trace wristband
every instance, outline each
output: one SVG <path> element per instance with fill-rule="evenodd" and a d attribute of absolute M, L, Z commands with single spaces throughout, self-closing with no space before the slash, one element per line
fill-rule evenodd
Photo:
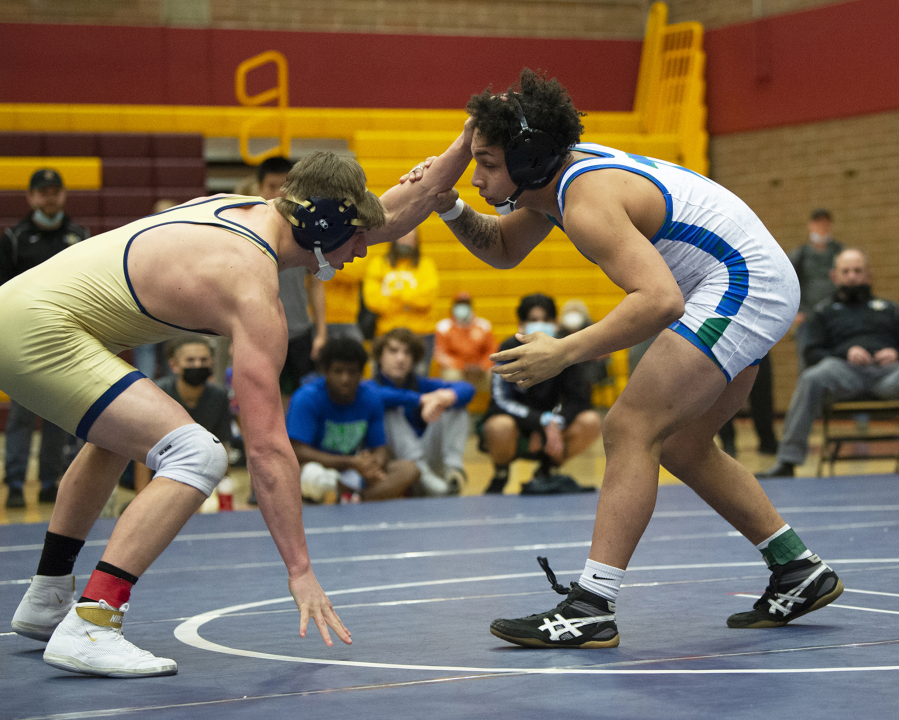
<path fill-rule="evenodd" d="M 444 213 L 438 213 L 438 217 L 445 222 L 448 222 L 456 219 L 463 213 L 465 206 L 465 202 L 460 198 L 457 199 L 453 207 L 448 211 Z"/>

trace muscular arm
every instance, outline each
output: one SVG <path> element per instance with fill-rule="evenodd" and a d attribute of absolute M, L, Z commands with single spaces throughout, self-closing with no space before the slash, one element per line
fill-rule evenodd
<path fill-rule="evenodd" d="M 444 200 L 446 191 L 450 191 L 465 171 L 471 161 L 470 136 L 467 130 L 458 137 L 450 147 L 433 162 L 420 181 L 412 183 L 408 182 L 392 187 L 379 198 L 385 208 L 387 221 L 385 227 L 367 232 L 367 239 L 369 246 L 399 238 L 408 233 L 424 221 Z"/>
<path fill-rule="evenodd" d="M 289 588 L 301 613 L 300 637 L 305 637 L 309 618 L 314 620 L 326 644 L 332 645 L 328 630 L 329 625 L 345 643 L 351 643 L 350 636 L 312 572 L 302 519 L 302 500 L 299 478 L 299 464 L 287 435 L 278 382 L 279 374 L 286 355 L 286 323 L 273 278 L 249 276 L 243 278 L 242 286 L 234 289 L 234 307 L 230 314 L 229 328 L 233 346 L 233 385 L 242 410 L 241 419 L 249 470 L 262 514 L 289 574 Z"/>
<path fill-rule="evenodd" d="M 529 209 L 520 209 L 507 216 L 500 217 L 483 214 L 466 205 L 461 215 L 446 224 L 459 241 L 474 255 L 492 267 L 506 269 L 517 266 L 550 232 L 553 225 L 544 215 Z"/>
<path fill-rule="evenodd" d="M 664 203 L 656 188 L 639 188 L 612 176 L 613 170 L 584 174 L 569 190 L 564 219 L 566 232 L 576 246 L 605 271 L 610 280 L 626 292 L 626 296 L 606 317 L 589 327 L 556 341 L 542 333 L 523 336 L 523 346 L 496 354 L 491 359 L 505 364 L 493 369 L 495 373 L 526 388 L 554 376 L 570 365 L 634 345 L 659 332 L 684 314 L 684 300 L 676 281 L 662 258 L 649 241 L 646 228 L 638 230 L 631 218 L 645 216 L 634 204 Z M 664 218 L 664 208 L 658 213 Z"/>

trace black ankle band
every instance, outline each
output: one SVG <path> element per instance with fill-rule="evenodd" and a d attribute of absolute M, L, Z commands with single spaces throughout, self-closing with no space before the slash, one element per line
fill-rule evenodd
<path fill-rule="evenodd" d="M 139 578 L 109 563 L 103 561 L 99 561 L 96 567 L 96 570 L 126 581 L 133 585 L 136 584 Z"/>
<path fill-rule="evenodd" d="M 72 538 L 47 531 L 42 552 L 36 574 L 40 575 L 57 577 L 72 574 L 77 557 L 84 544 L 83 540 Z"/>

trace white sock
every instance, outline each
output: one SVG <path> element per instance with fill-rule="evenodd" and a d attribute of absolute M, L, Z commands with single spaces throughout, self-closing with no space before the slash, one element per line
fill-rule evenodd
<path fill-rule="evenodd" d="M 613 602 L 617 600 L 623 578 L 625 574 L 625 570 L 602 564 L 588 559 L 585 565 L 585 569 L 578 582 L 582 588 Z"/>

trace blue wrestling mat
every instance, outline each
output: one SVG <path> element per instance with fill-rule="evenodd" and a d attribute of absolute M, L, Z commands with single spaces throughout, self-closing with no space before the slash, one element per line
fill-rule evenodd
<path fill-rule="evenodd" d="M 488 496 L 307 507 L 305 521 L 315 573 L 353 635 L 354 645 L 326 648 L 312 625 L 305 640 L 298 639 L 299 614 L 287 591 L 286 573 L 258 511 L 195 516 L 135 588 L 124 628 L 126 636 L 140 647 L 179 662 L 177 676 L 117 681 L 65 673 L 42 663 L 43 644 L 13 634 L 8 626 L 38 559 L 46 525 L 0 526 L 0 668 L 0 717 L 12 720 L 96 718 L 386 718 L 666 718 L 897 718 L 899 703 L 899 476 L 767 480 L 763 487 L 809 547 L 839 572 L 847 590 L 834 604 L 777 630 L 729 630 L 726 616 L 749 608 L 767 585 L 768 573 L 758 552 L 684 486 L 661 486 L 655 515 L 631 563 L 618 604 L 620 648 L 600 650 L 530 650 L 506 644 L 488 633 L 490 620 L 546 610 L 559 602 L 534 557 L 546 555 L 563 584 L 578 578 L 587 555 L 597 495 L 541 497 Z M 76 564 L 80 590 L 100 556 L 114 521 L 99 520 Z"/>

